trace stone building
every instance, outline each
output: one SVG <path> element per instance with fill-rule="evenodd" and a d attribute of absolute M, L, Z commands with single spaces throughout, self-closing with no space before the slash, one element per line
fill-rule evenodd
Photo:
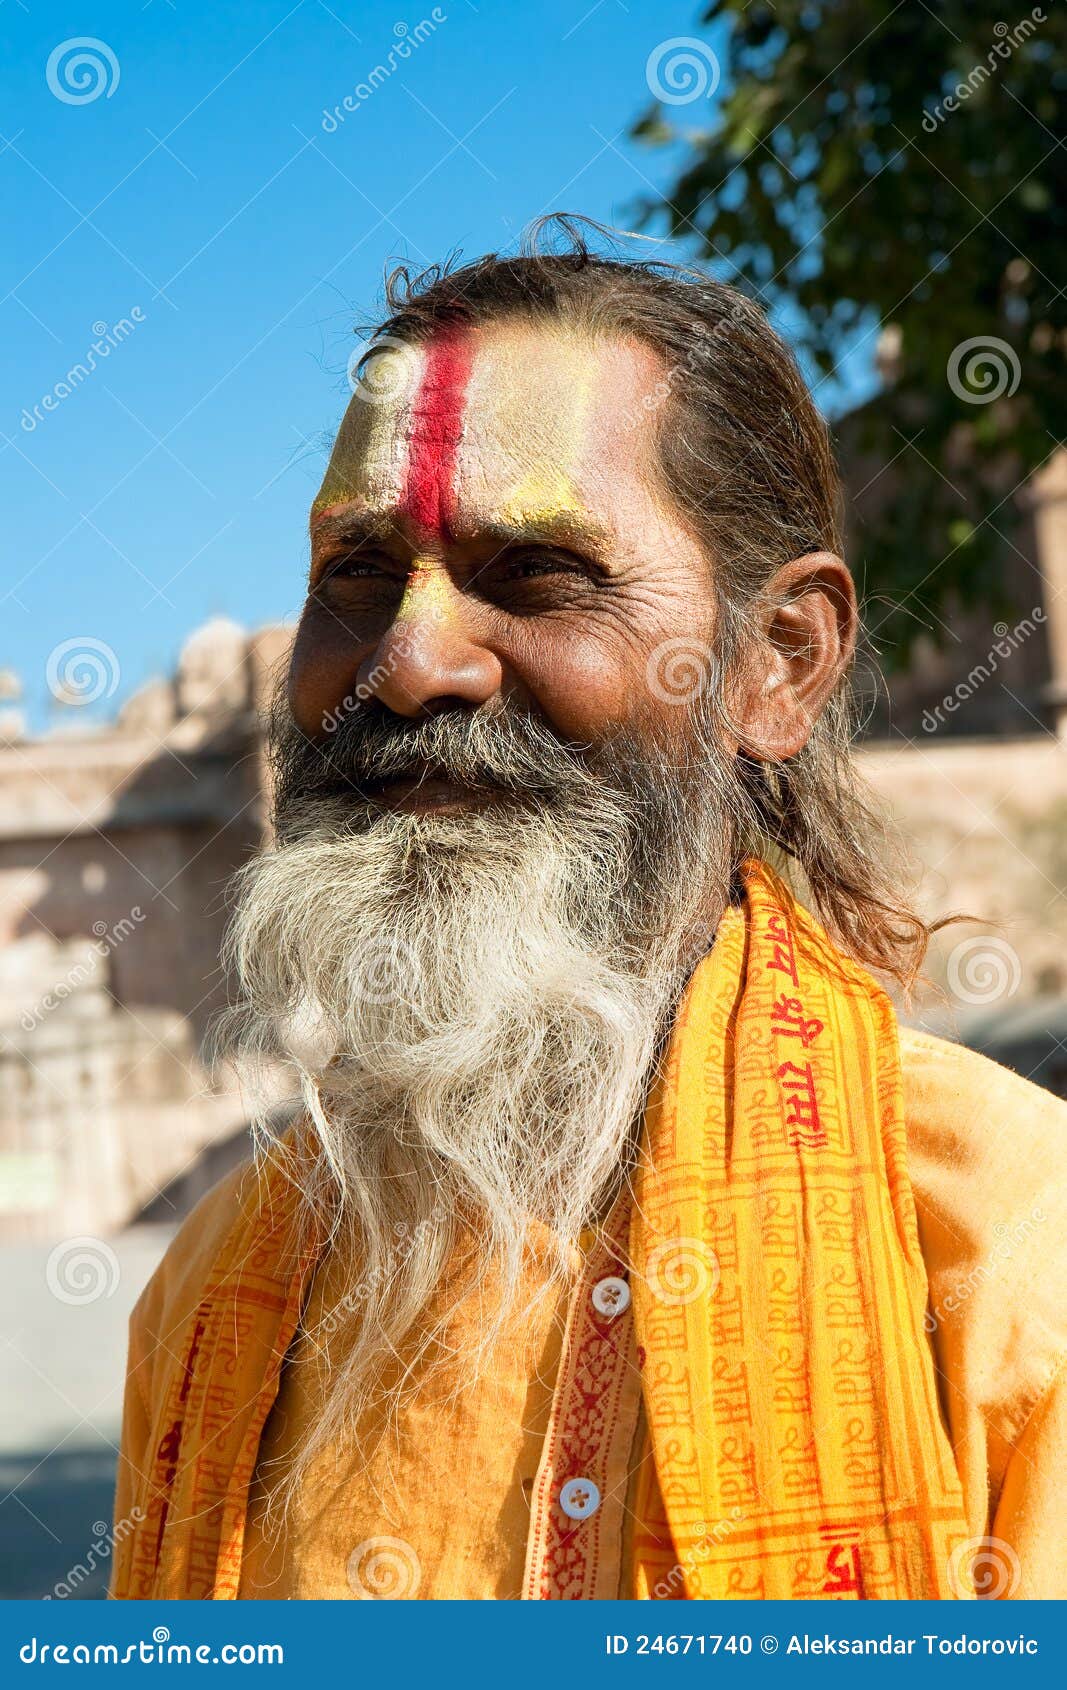
<path fill-rule="evenodd" d="M 9 707 L 0 755 L 0 1236 L 89 1234 L 122 1226 L 195 1167 L 204 1147 L 234 1137 L 245 1121 L 239 1095 L 210 1081 L 201 1059 L 205 1033 L 224 996 L 218 961 L 226 882 L 263 835 L 258 705 L 271 663 L 288 644 L 282 629 L 250 638 L 235 625 L 218 618 L 188 639 L 173 680 L 152 682 L 128 701 L 113 725 L 93 732 L 57 732 L 29 741 Z"/>
<path fill-rule="evenodd" d="M 245 1109 L 236 1090 L 206 1073 L 203 1051 L 210 1018 L 225 997 L 218 961 L 227 882 L 263 837 L 265 813 L 259 708 L 290 637 L 278 627 L 250 636 L 231 622 L 215 618 L 187 640 L 174 677 L 147 684 L 103 729 L 25 737 L 14 676 L 0 678 L 0 1239 L 106 1234 L 143 1215 L 177 1216 L 230 1156 L 242 1153 Z M 1041 615 L 1000 643 L 979 618 L 947 656 L 930 650 L 891 690 L 892 728 L 861 751 L 863 771 L 888 809 L 921 878 L 920 904 L 934 918 L 964 909 L 979 919 L 938 935 L 930 959 L 931 982 L 907 1013 L 988 1050 L 1067 1094 L 1067 830 L 1067 453 L 1033 487 L 1030 540 L 1033 552 L 1022 601 Z"/>

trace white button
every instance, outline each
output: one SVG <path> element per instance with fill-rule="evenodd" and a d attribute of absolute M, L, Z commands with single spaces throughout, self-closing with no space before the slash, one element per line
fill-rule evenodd
<path fill-rule="evenodd" d="M 559 1500 L 562 1511 L 571 1519 L 580 1520 L 591 1516 L 599 1507 L 601 1498 L 598 1487 L 592 1480 L 585 1478 L 577 1478 L 567 1481 L 561 1488 Z"/>
<path fill-rule="evenodd" d="M 602 1315 L 610 1319 L 624 1313 L 631 1303 L 631 1290 L 623 1278 L 611 1276 L 601 1280 L 592 1288 L 591 1299 L 594 1309 Z"/>

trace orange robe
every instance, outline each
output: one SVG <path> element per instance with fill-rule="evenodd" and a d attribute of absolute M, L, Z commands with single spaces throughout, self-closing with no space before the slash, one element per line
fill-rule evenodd
<path fill-rule="evenodd" d="M 279 1241 L 254 1178 L 242 1182 L 247 1231 L 236 1229 L 233 1179 L 192 1216 L 135 1313 L 117 1518 L 144 1516 L 121 1545 L 116 1595 L 534 1597 L 755 1595 L 837 1597 L 1065 1594 L 1054 1499 L 1064 1467 L 1064 1408 L 1057 1372 L 1067 1351 L 1057 1281 L 1038 1272 L 1061 1246 L 1063 1105 L 979 1058 L 909 1035 L 898 1058 L 893 1013 L 870 979 L 843 958 L 765 870 L 751 870 L 745 910 L 732 911 L 685 997 L 646 1125 L 646 1151 L 633 1208 L 623 1199 L 589 1248 L 568 1301 L 507 1338 L 484 1377 L 446 1405 L 414 1398 L 405 1408 L 398 1441 L 361 1466 L 338 1451 L 320 1461 L 277 1540 L 263 1514 L 268 1477 L 314 1414 L 322 1360 L 293 1331 L 337 1300 L 328 1259 L 309 1276 L 279 1269 Z M 633 1306 L 606 1317 L 595 1296 L 606 1280 L 633 1286 Z"/>

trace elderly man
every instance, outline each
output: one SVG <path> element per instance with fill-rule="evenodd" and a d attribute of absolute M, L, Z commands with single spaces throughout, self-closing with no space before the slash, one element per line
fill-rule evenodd
<path fill-rule="evenodd" d="M 854 588 L 837 543 L 835 477 L 825 429 L 790 356 L 752 303 L 702 277 L 596 257 L 578 240 L 391 282 L 390 315 L 362 367 L 312 514 L 310 592 L 272 728 L 276 845 L 243 872 L 230 957 L 240 986 L 228 1040 L 246 1058 L 288 1063 L 304 1101 L 297 1127 L 277 1137 L 262 1118 L 256 1163 L 218 1185 L 185 1224 L 134 1312 L 117 1518 L 136 1523 L 120 1540 L 114 1595 L 197 1598 L 938 1598 L 1067 1594 L 1057 1481 L 1065 1467 L 1063 1105 L 978 1056 L 902 1029 L 873 975 L 913 978 L 928 935 L 879 861 L 874 823 L 852 787 L 843 687 L 857 632 Z"/>

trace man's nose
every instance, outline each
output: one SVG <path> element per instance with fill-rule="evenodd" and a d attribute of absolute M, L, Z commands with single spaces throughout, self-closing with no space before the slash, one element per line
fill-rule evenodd
<path fill-rule="evenodd" d="M 444 564 L 416 565 L 396 615 L 372 652 L 361 663 L 357 680 L 363 695 L 372 694 L 394 713 L 409 717 L 460 705 L 475 709 L 500 693 L 503 676 L 501 661 L 479 635 L 474 608 L 452 581 Z"/>

